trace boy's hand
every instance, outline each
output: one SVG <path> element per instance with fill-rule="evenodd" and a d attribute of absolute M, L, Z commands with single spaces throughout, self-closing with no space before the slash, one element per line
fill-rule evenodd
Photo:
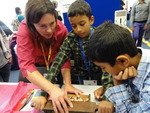
<path fill-rule="evenodd" d="M 98 106 L 98 113 L 114 113 L 115 110 L 114 105 L 114 104 L 108 101 L 101 101 Z"/>
<path fill-rule="evenodd" d="M 51 91 L 50 91 L 49 95 L 51 96 L 53 105 L 54 112 L 56 113 L 60 112 L 61 113 L 69 113 L 68 109 L 67 104 L 71 107 L 73 107 L 73 105 L 71 101 L 69 99 L 67 95 L 67 93 L 66 93 L 62 90 L 56 86 L 55 85 Z"/>
<path fill-rule="evenodd" d="M 32 99 L 32 105 L 31 106 L 40 111 L 43 110 L 46 104 L 47 100 L 47 98 L 42 96 L 39 96 Z"/>
<path fill-rule="evenodd" d="M 83 93 L 83 91 L 82 91 L 78 89 L 77 89 L 70 84 L 71 85 L 67 85 L 67 83 L 64 87 L 65 92 L 74 93 L 79 97 L 79 95 Z"/>
<path fill-rule="evenodd" d="M 101 100 L 103 97 L 104 93 L 104 89 L 105 88 L 102 87 L 98 88 L 98 89 L 94 91 L 94 95 L 96 100 Z"/>
<path fill-rule="evenodd" d="M 135 67 L 132 66 L 127 68 L 123 71 L 125 72 L 122 71 L 116 76 L 117 75 L 113 75 L 113 78 L 117 80 L 126 80 L 126 79 L 134 77 L 138 75 L 137 70 L 136 71 Z"/>

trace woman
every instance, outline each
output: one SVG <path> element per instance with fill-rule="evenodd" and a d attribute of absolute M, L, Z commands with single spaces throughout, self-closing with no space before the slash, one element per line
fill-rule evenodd
<path fill-rule="evenodd" d="M 48 71 L 49 67 L 57 54 L 64 39 L 67 35 L 68 33 L 66 27 L 58 20 L 57 19 L 57 14 L 53 5 L 49 0 L 28 0 L 27 4 L 26 5 L 26 9 L 25 20 L 22 21 L 19 28 L 17 42 L 17 52 L 20 69 L 24 77 L 28 79 L 31 82 L 36 85 L 40 88 L 44 90 L 51 96 L 53 104 L 54 111 L 63 113 L 63 112 L 67 113 L 68 111 L 67 105 L 66 102 L 72 107 L 73 106 L 69 99 L 68 98 L 66 93 L 46 79 L 43 76 L 37 69 L 37 67 L 45 66 Z M 67 68 L 69 69 L 70 67 L 70 63 L 68 60 L 63 66 L 61 70 L 62 73 L 65 74 L 64 70 Z M 35 104 L 34 107 L 40 110 L 41 108 L 37 107 L 40 106 Z M 46 104 L 46 99 L 45 102 Z"/>

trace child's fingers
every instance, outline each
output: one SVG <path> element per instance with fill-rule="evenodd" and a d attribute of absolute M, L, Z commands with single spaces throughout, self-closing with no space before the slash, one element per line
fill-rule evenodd
<path fill-rule="evenodd" d="M 94 91 L 94 93 L 95 99 L 100 100 L 103 98 L 103 87 L 100 87 L 100 88 Z"/>
<path fill-rule="evenodd" d="M 100 100 L 104 97 L 100 95 L 99 95 L 95 95 L 95 99 L 98 100 Z"/>
<path fill-rule="evenodd" d="M 95 99 L 97 100 L 101 100 L 103 98 L 103 94 L 102 96 L 99 96 Z"/>
<path fill-rule="evenodd" d="M 137 76 L 138 74 L 136 69 L 134 68 L 136 67 L 131 66 L 133 73 L 133 77 Z"/>
<path fill-rule="evenodd" d="M 40 110 L 40 105 L 36 103 L 34 103 L 34 108 L 38 110 Z"/>
<path fill-rule="evenodd" d="M 94 90 L 94 95 L 96 100 L 100 100 L 100 93 L 96 90 L 95 92 Z"/>
<path fill-rule="evenodd" d="M 99 98 L 99 94 L 98 96 L 97 91 L 94 91 L 94 95 L 96 99 Z"/>
<path fill-rule="evenodd" d="M 126 80 L 128 78 L 129 74 L 129 69 L 127 67 L 124 71 L 123 76 L 122 74 L 122 79 L 120 80 Z"/>
<path fill-rule="evenodd" d="M 129 74 L 128 78 L 131 78 L 137 76 L 137 72 L 135 68 L 132 66 L 128 68 L 129 70 Z"/>
<path fill-rule="evenodd" d="M 40 111 L 44 109 L 45 105 L 46 104 L 42 104 L 40 107 Z"/>
<path fill-rule="evenodd" d="M 43 110 L 46 104 L 47 100 L 46 101 L 45 97 L 37 97 L 39 98 L 34 98 L 30 101 L 32 101 L 31 106 L 31 107 L 35 107 L 34 108 L 41 111 L 42 110 Z"/>
<path fill-rule="evenodd" d="M 113 78 L 114 76 L 114 79 L 119 80 L 126 80 L 126 79 L 134 77 L 138 75 L 137 70 L 136 71 L 135 67 L 132 66 L 125 69 L 125 70 L 120 72 L 116 77 L 114 74 Z"/>
<path fill-rule="evenodd" d="M 123 71 L 121 71 L 121 73 L 120 71 L 118 75 L 114 75 L 113 78 L 117 80 L 121 80 L 122 79 Z"/>
<path fill-rule="evenodd" d="M 134 77 L 138 75 L 137 70 L 132 66 L 130 67 L 129 68 L 129 78 L 130 78 Z"/>
<path fill-rule="evenodd" d="M 31 105 L 31 107 L 35 107 L 34 102 L 32 102 Z"/>

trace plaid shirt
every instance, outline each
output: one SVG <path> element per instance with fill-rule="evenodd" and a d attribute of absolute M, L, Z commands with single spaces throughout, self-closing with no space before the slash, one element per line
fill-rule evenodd
<path fill-rule="evenodd" d="M 71 31 L 68 35 L 68 36 L 64 41 L 57 56 L 53 62 L 49 71 L 48 76 L 46 76 L 46 79 L 50 80 L 51 82 L 55 83 L 55 76 L 57 76 L 59 74 L 61 66 L 70 58 L 73 57 L 74 61 L 74 66 L 76 69 L 77 73 L 81 76 L 82 76 L 87 73 L 88 73 L 88 71 L 85 66 L 84 61 L 82 57 L 82 56 L 79 43 L 78 40 L 78 36 L 73 32 L 75 31 Z M 104 88 L 109 88 L 107 87 L 113 86 L 113 82 L 111 76 L 108 74 L 106 72 L 102 78 L 102 82 L 104 79 L 105 83 L 103 81 L 102 83 Z M 90 71 L 95 72 L 101 72 L 101 69 L 92 62 L 90 62 Z M 83 43 L 83 45 L 82 45 L 87 61 L 89 60 L 86 54 L 87 50 L 86 48 L 88 43 L 88 41 L 90 38 L 90 36 L 88 36 Z M 92 27 L 90 28 L 93 30 L 96 28 Z"/>
<path fill-rule="evenodd" d="M 142 54 L 142 56 L 139 64 L 137 69 L 138 75 L 138 76 L 133 79 L 133 84 L 136 86 L 139 91 L 138 99 L 139 101 L 135 103 L 135 102 L 132 101 L 133 99 L 131 94 L 135 92 L 129 92 L 132 91 L 128 89 L 131 89 L 129 85 L 123 84 L 115 86 L 110 88 L 106 91 L 105 95 L 109 100 L 110 101 L 114 104 L 116 109 L 116 113 L 150 113 L 150 50 L 142 49 L 141 48 Z M 135 93 L 134 95 L 136 95 Z"/>
<path fill-rule="evenodd" d="M 53 82 L 55 81 L 54 76 L 57 76 L 60 71 L 61 66 L 70 58 L 73 57 L 74 61 L 74 67 L 76 68 L 77 72 L 78 73 L 82 76 L 86 73 L 88 73 L 88 71 L 85 66 L 84 61 L 82 58 L 82 57 L 79 44 L 78 40 L 78 36 L 73 32 L 75 31 L 70 31 L 72 32 L 69 32 L 68 36 L 64 41 L 57 56 L 53 62 L 50 69 L 48 74 L 47 79 Z M 90 71 L 96 72 L 101 71 L 99 67 L 97 67 L 92 61 L 90 64 Z M 88 36 L 83 43 L 83 45 L 82 46 L 85 53 L 85 55 L 88 62 L 88 59 L 86 53 L 86 49 L 88 42 L 88 40 L 91 38 Z M 93 30 L 96 28 L 92 27 Z"/>
<path fill-rule="evenodd" d="M 89 72 L 88 71 L 85 66 L 84 61 L 82 57 L 82 56 L 79 43 L 78 41 L 78 37 L 72 30 L 68 35 L 68 36 L 64 41 L 56 58 L 55 57 L 55 61 L 52 64 L 51 69 L 50 67 L 50 72 L 51 72 L 53 76 L 58 74 L 60 70 L 60 68 L 64 63 L 67 60 L 72 57 L 73 57 L 74 61 L 74 66 L 76 69 L 78 74 L 79 73 L 82 77 L 85 73 Z M 88 40 L 91 38 L 88 36 L 83 43 L 83 45 L 82 45 L 87 61 L 89 60 L 86 54 L 86 50 L 88 49 L 86 49 L 88 42 Z M 95 63 L 91 62 L 90 65 L 90 71 L 96 72 L 100 71 L 100 68 L 93 64 Z M 93 28 L 92 28 L 93 30 L 95 29 Z"/>

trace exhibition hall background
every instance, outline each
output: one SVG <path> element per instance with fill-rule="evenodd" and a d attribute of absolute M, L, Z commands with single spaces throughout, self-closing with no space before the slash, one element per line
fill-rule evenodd
<path fill-rule="evenodd" d="M 110 21 L 114 22 L 114 14 L 116 10 L 120 10 L 121 6 L 121 0 L 84 0 L 87 1 L 89 3 L 92 9 L 93 14 L 95 18 L 95 22 L 94 22 L 93 26 L 95 26 L 95 27 L 99 25 L 106 20 L 112 20 Z M 67 13 L 65 13 L 63 14 L 64 18 L 64 23 L 67 27 L 70 32 L 71 28 L 71 27 L 67 17 Z"/>
<path fill-rule="evenodd" d="M 120 10 L 121 4 L 121 0 L 84 0 L 87 1 L 89 3 L 92 9 L 93 14 L 95 18 L 95 22 L 94 22 L 93 26 L 97 26 L 103 22 L 103 21 L 108 20 L 114 21 L 114 14 L 115 10 Z M 20 7 L 22 9 L 23 15 L 25 11 L 25 5 L 28 0 L 5 0 L 2 2 L 1 0 L 0 7 L 0 16 L 1 14 L 0 20 L 1 20 L 11 29 L 12 29 L 11 22 L 13 18 L 14 18 L 16 14 L 15 13 L 15 7 Z M 65 13 L 63 12 L 64 23 L 67 27 L 69 31 L 71 30 L 71 26 L 70 25 L 67 17 L 67 13 Z M 55 0 L 57 1 L 61 4 L 59 4 L 60 7 L 62 2 L 68 4 L 69 1 L 70 3 L 76 0 Z"/>

